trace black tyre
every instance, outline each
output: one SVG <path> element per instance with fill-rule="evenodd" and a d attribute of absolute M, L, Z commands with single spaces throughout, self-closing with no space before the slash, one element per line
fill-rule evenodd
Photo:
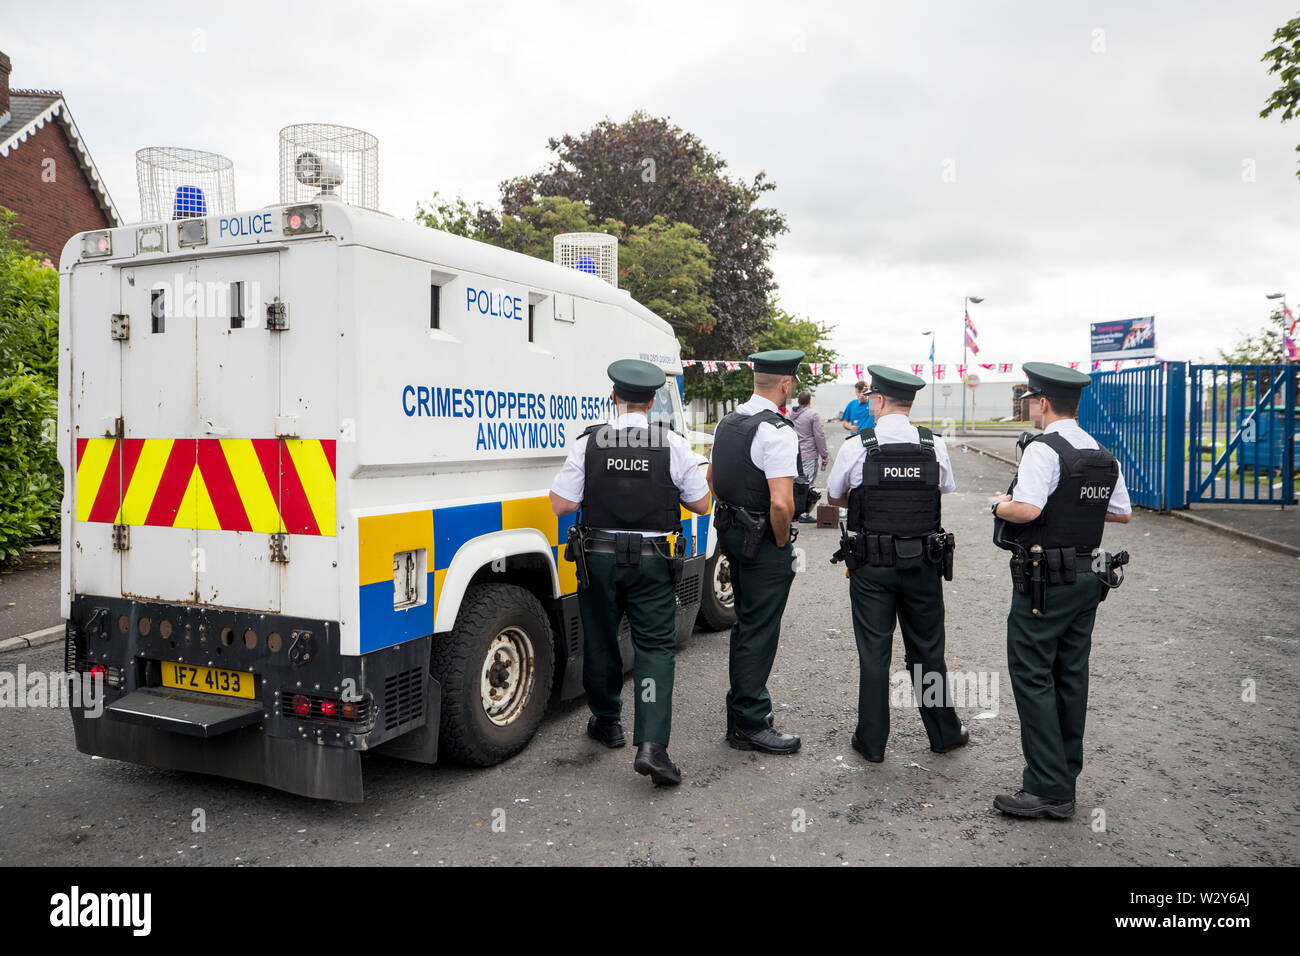
<path fill-rule="evenodd" d="M 727 557 L 723 553 L 721 547 L 715 547 L 715 553 L 706 563 L 701 596 L 699 619 L 707 629 L 715 631 L 730 629 L 735 622 L 734 591 L 731 584 Z"/>
<path fill-rule="evenodd" d="M 491 766 L 521 751 L 533 737 L 546 709 L 554 675 L 553 635 L 547 616 L 540 602 L 528 591 L 515 585 L 489 584 L 468 589 L 451 633 L 434 640 L 430 670 L 442 686 L 439 752 L 441 757 L 472 766 Z"/>

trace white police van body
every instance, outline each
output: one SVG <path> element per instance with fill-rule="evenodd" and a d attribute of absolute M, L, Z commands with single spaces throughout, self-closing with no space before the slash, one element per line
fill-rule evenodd
<path fill-rule="evenodd" d="M 546 494 L 567 450 L 585 428 L 610 416 L 608 363 L 633 356 L 657 363 L 670 377 L 650 416 L 685 428 L 674 376 L 681 372 L 678 344 L 668 323 L 595 276 L 334 201 L 83 233 L 69 242 L 61 261 L 59 448 L 65 476 L 61 610 L 67 621 L 67 667 L 105 674 L 108 698 L 103 718 L 72 712 L 78 748 L 87 754 L 237 778 L 315 797 L 361 800 L 361 752 L 375 748 L 426 764 L 447 756 L 480 766 L 503 760 L 527 744 L 550 700 L 581 694 L 582 641 L 574 566 L 562 557 L 572 516 L 556 520 Z M 712 519 L 683 512 L 682 531 L 691 548 L 678 588 L 680 632 L 690 631 L 700 610 L 713 628 L 729 626 L 725 561 L 716 555 Z"/>

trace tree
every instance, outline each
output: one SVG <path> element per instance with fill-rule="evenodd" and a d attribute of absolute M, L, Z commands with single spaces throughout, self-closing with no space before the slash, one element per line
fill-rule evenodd
<path fill-rule="evenodd" d="M 471 207 L 461 198 L 447 202 L 436 194 L 427 206 L 418 203 L 416 219 L 425 225 L 550 261 L 553 255 L 553 239 L 557 234 L 575 232 L 602 232 L 619 238 L 619 283 L 632 297 L 670 323 L 679 336 L 685 338 L 708 333 L 714 322 L 706 287 L 712 277 L 708 251 L 694 228 L 683 223 L 669 225 L 660 216 L 645 225 L 631 228 L 615 218 L 594 222 L 584 204 L 561 196 L 547 196 L 519 209 L 517 215 L 493 213 L 481 206 Z"/>
<path fill-rule="evenodd" d="M 62 474 L 56 455 L 53 426 L 56 414 L 58 322 L 58 273 L 30 255 L 24 243 L 10 237 L 17 216 L 0 206 L 0 436 L 0 565 L 20 558 L 29 540 L 58 532 Z"/>
<path fill-rule="evenodd" d="M 817 385 L 835 380 L 834 371 L 824 369 L 818 376 L 812 376 L 811 363 L 833 364 L 837 356 L 825 343 L 834 327 L 819 324 L 809 319 L 788 313 L 773 299 L 769 304 L 774 320 L 771 327 L 757 338 L 754 348 L 758 351 L 781 349 L 798 349 L 805 352 L 807 364 L 801 365 L 797 377 L 796 393 L 804 388 L 814 392 Z M 705 373 L 700 366 L 691 366 L 685 380 L 686 399 L 704 398 L 711 403 L 743 401 L 752 394 L 753 376 L 749 369 Z"/>
<path fill-rule="evenodd" d="M 750 350 L 757 336 L 771 325 L 770 298 L 776 287 L 768 262 L 775 238 L 786 230 L 785 218 L 776 210 L 757 205 L 764 193 L 776 188 L 761 171 L 750 182 L 726 175 L 726 162 L 705 147 L 697 137 L 662 119 L 638 111 L 622 124 L 606 119 L 585 133 L 549 139 L 548 148 L 557 156 L 554 162 L 539 173 L 506 181 L 501 186 L 502 214 L 518 216 L 542 196 L 563 196 L 582 203 L 593 220 L 616 219 L 633 229 L 649 225 L 658 216 L 671 226 L 682 222 L 696 229 L 711 258 L 712 275 L 704 288 L 715 321 L 697 333 L 683 335 L 684 352 L 699 356 L 741 356 Z"/>
<path fill-rule="evenodd" d="M 1276 45 L 1263 56 L 1262 61 L 1270 64 L 1268 74 L 1279 74 L 1281 85 L 1270 97 L 1260 116 L 1264 119 L 1276 111 L 1281 111 L 1281 121 L 1285 123 L 1295 117 L 1300 107 L 1300 15 L 1276 30 L 1273 36 Z M 1300 144 L 1295 150 L 1300 153 Z M 1300 178 L 1300 169 L 1296 174 Z"/>
<path fill-rule="evenodd" d="M 625 242 L 620 246 L 620 284 L 624 285 L 637 301 L 670 323 L 679 335 L 700 337 L 711 331 L 715 321 L 710 309 L 712 303 L 707 288 L 713 277 L 708 249 L 700 240 L 698 230 L 685 223 L 668 224 L 658 215 L 647 225 L 627 230 Z"/>
<path fill-rule="evenodd" d="M 1218 350 L 1222 363 L 1235 365 L 1274 364 L 1283 364 L 1285 360 L 1280 326 L 1277 321 L 1256 332 L 1242 335 L 1229 350 Z"/>
<path fill-rule="evenodd" d="M 446 200 L 436 191 L 427 206 L 417 201 L 415 220 L 429 227 L 463 237 L 477 238 L 477 234 L 485 217 L 491 216 L 491 212 L 481 205 L 472 207 L 459 195 L 453 200 Z"/>

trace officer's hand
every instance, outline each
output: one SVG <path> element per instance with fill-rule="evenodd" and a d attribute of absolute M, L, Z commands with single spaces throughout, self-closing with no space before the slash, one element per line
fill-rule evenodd
<path fill-rule="evenodd" d="M 1013 500 L 1012 495 L 1008 493 L 1004 493 L 996 496 L 996 500 L 999 502 L 1008 502 Z"/>

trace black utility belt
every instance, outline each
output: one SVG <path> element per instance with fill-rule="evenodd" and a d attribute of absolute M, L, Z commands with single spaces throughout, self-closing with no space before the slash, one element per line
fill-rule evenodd
<path fill-rule="evenodd" d="M 761 543 L 765 540 L 776 544 L 768 512 L 758 512 L 719 501 L 714 516 L 714 527 L 721 533 L 736 528 L 742 532 L 743 538 L 740 554 L 746 558 L 752 559 L 758 554 Z M 792 525 L 789 529 L 787 544 L 791 544 L 798 538 L 798 529 Z"/>
<path fill-rule="evenodd" d="M 1081 553 L 1071 547 L 1043 549 L 1041 560 L 1044 579 L 1049 586 L 1074 584 L 1079 573 L 1090 573 L 1094 571 L 1094 556 L 1090 553 Z M 1026 549 L 1019 561 L 1027 569 L 1032 565 L 1033 553 Z M 1013 581 L 1017 578 L 1016 571 L 1017 557 L 1012 558 Z M 1103 552 L 1104 558 L 1110 558 Z"/>
<path fill-rule="evenodd" d="M 635 532 L 615 532 L 595 530 L 587 530 L 583 536 L 585 552 L 614 554 L 616 567 L 639 567 L 643 556 L 659 557 L 669 561 L 675 578 L 679 576 L 685 556 L 685 544 L 681 532 L 668 532 L 662 535 L 645 535 Z"/>
<path fill-rule="evenodd" d="M 951 534 L 941 531 L 922 536 L 910 537 L 859 532 L 848 534 L 859 562 L 872 567 L 896 567 L 902 569 L 918 568 L 927 563 L 942 567 L 946 555 L 955 550 L 955 537 Z"/>
<path fill-rule="evenodd" d="M 662 535 L 646 535 L 634 532 L 614 532 L 591 530 L 587 532 L 587 553 L 624 553 L 655 554 L 666 557 L 672 556 L 673 548 L 669 539 L 674 536 L 674 532 L 667 532 Z"/>
<path fill-rule="evenodd" d="M 953 556 L 955 549 L 955 536 L 942 530 L 921 536 L 909 537 L 861 532 L 851 533 L 842 526 L 841 547 L 831 558 L 832 563 L 844 561 L 849 572 L 863 566 L 896 568 L 900 570 L 914 570 L 930 565 L 941 571 L 945 580 L 951 581 L 953 576 Z"/>
<path fill-rule="evenodd" d="M 1123 568 L 1130 560 L 1126 550 L 1113 554 L 1098 549 L 1095 553 L 1081 552 L 1072 547 L 1042 549 L 1017 547 L 1009 561 L 1015 591 L 1029 596 L 1033 615 L 1043 615 L 1046 603 L 1048 586 L 1073 585 L 1078 579 L 1078 574 L 1096 574 L 1102 585 L 1100 600 L 1104 601 L 1110 590 L 1121 586 L 1124 576 Z"/>

